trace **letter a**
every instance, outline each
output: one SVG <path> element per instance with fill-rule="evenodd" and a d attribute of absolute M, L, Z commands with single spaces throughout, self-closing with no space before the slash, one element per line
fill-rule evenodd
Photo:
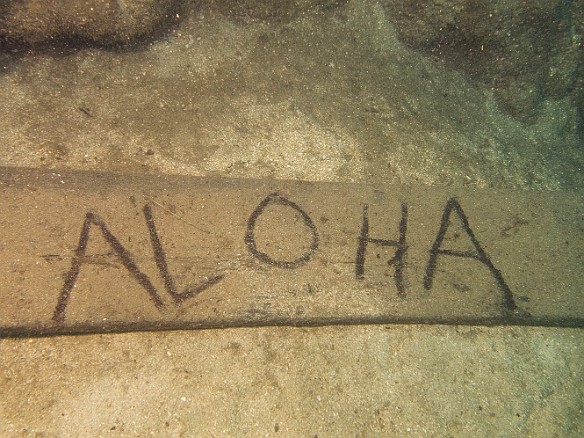
<path fill-rule="evenodd" d="M 89 211 L 86 215 L 83 225 L 78 246 L 73 257 L 71 268 L 65 277 L 65 282 L 63 287 L 53 314 L 53 321 L 57 323 L 63 323 L 65 318 L 65 312 L 68 305 L 72 290 L 75 285 L 82 265 L 92 263 L 91 259 L 86 256 L 87 244 L 88 244 L 90 231 L 92 225 L 99 227 L 104 238 L 125 267 L 131 275 L 147 292 L 157 308 L 163 308 L 164 304 L 148 276 L 139 270 L 131 255 L 123 246 L 120 242 L 108 229 L 104 221 L 95 213 Z"/>
<path fill-rule="evenodd" d="M 485 265 L 495 279 L 497 284 L 503 295 L 503 305 L 505 310 L 511 312 L 515 311 L 517 307 L 510 289 L 504 280 L 502 274 L 493 264 L 487 254 L 481 246 L 470 227 L 466 216 L 459 202 L 454 198 L 450 198 L 447 202 L 441 221 L 440 227 L 437 236 L 431 249 L 424 279 L 424 287 L 427 291 L 431 290 L 435 271 L 438 259 L 438 256 L 450 256 L 470 258 L 477 260 Z M 463 229 L 469 238 L 476 252 L 468 251 L 460 251 L 445 249 L 441 248 L 445 236 L 450 222 L 450 216 L 453 211 L 458 217 Z"/>

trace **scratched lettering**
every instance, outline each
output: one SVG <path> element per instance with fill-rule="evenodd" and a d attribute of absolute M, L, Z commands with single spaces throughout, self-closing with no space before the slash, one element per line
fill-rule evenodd
<path fill-rule="evenodd" d="M 395 282 L 399 297 L 406 297 L 406 290 L 404 280 L 405 259 L 407 250 L 406 240 L 408 208 L 406 203 L 402 203 L 401 208 L 401 219 L 398 232 L 399 236 L 396 240 L 379 239 L 370 237 L 369 230 L 368 203 L 363 206 L 363 218 L 360 235 L 358 239 L 357 252 L 355 263 L 355 274 L 357 279 L 361 280 L 365 278 L 365 262 L 368 245 L 371 244 L 387 247 L 396 247 L 395 255 L 387 261 L 388 266 L 393 266 L 395 270 Z"/>
<path fill-rule="evenodd" d="M 319 238 L 317 229 L 314 223 L 307 213 L 297 204 L 276 193 L 272 193 L 263 200 L 251 214 L 247 223 L 247 228 L 245 236 L 245 242 L 251 254 L 262 262 L 282 268 L 289 269 L 294 269 L 309 262 L 319 245 Z M 293 211 L 297 212 L 302 218 L 304 225 L 310 230 L 311 240 L 308 250 L 293 260 L 276 260 L 265 252 L 260 251 L 257 247 L 255 240 L 255 228 L 258 219 L 269 205 L 279 205 L 290 208 Z"/>
<path fill-rule="evenodd" d="M 457 199 L 451 197 L 447 202 L 441 219 L 438 233 L 430 251 L 430 254 L 423 283 L 425 289 L 431 291 L 439 256 L 448 256 L 473 259 L 478 261 L 486 266 L 491 274 L 494 278 L 503 296 L 502 304 L 505 311 L 510 313 L 519 310 L 512 293 L 509 287 L 506 283 L 501 272 L 494 266 L 489 257 L 480 244 L 474 233 L 470 227 L 468 219 Z M 475 250 L 474 252 L 463 252 L 442 248 L 443 242 L 453 213 L 457 216 L 463 229 Z"/>
<path fill-rule="evenodd" d="M 355 184 L 341 185 L 314 183 L 238 181 L 175 177 L 130 177 L 72 172 L 55 177 L 42 171 L 3 169 L 0 176 L 3 203 L 0 214 L 0 337 L 32 335 L 230 327 L 351 325 L 358 324 L 422 323 L 584 327 L 584 305 L 581 298 L 584 270 L 579 262 L 582 256 L 584 203 L 578 194 L 464 192 L 454 196 L 437 188 L 375 189 Z M 115 262 L 104 264 L 103 247 Z"/>

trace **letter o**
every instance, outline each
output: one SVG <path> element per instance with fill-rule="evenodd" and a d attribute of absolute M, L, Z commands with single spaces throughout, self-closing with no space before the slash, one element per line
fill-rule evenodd
<path fill-rule="evenodd" d="M 275 192 L 267 196 L 252 213 L 249 218 L 247 224 L 247 228 L 244 240 L 248 249 L 252 255 L 265 263 L 287 269 L 294 269 L 303 265 L 311 259 L 319 245 L 319 238 L 317 229 L 314 223 L 307 213 L 303 211 L 299 205 L 289 200 Z M 276 260 L 266 253 L 259 250 L 256 245 L 254 233 L 257 220 L 266 207 L 271 204 L 287 206 L 297 211 L 302 218 L 304 223 L 311 233 L 312 237 L 310 247 L 299 257 L 291 261 Z"/>

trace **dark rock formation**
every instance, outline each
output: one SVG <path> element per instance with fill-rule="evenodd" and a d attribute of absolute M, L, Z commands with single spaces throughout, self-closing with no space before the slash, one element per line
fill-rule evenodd
<path fill-rule="evenodd" d="M 502 108 L 518 119 L 528 122 L 537 117 L 540 107 L 546 98 L 560 99 L 571 95 L 581 105 L 584 56 L 583 16 L 584 0 L 498 0 L 487 2 L 476 0 L 386 0 L 384 4 L 390 18 L 395 24 L 402 39 L 413 48 L 424 51 L 444 61 L 452 67 L 463 71 L 477 80 L 493 88 Z"/>
<path fill-rule="evenodd" d="M 3 47 L 53 45 L 57 42 L 65 41 L 74 43 L 93 44 L 104 46 L 124 46 L 154 36 L 165 29 L 174 21 L 179 19 L 185 0 L 3 0 L 0 9 L 0 42 Z"/>

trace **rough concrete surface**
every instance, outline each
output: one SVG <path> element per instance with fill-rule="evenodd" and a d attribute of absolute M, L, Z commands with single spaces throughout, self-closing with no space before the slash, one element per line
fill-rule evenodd
<path fill-rule="evenodd" d="M 167 29 L 162 37 L 130 50 L 62 46 L 13 48 L 0 54 L 0 166 L 33 167 L 58 175 L 63 168 L 162 175 L 169 174 L 384 185 L 395 183 L 434 186 L 536 190 L 567 189 L 580 194 L 584 186 L 581 115 L 573 95 L 545 97 L 527 124 L 500 107 L 492 90 L 443 64 L 405 46 L 398 38 L 390 11 L 375 1 L 355 0 L 293 13 L 251 12 L 242 6 L 233 13 L 213 2 L 189 2 L 179 22 Z M 322 436 L 583 436 L 584 428 L 583 334 L 582 329 L 421 325 L 336 326 L 316 328 L 249 328 L 37 338 L 4 338 L 0 340 L 0 433 L 10 436 Z M 0 251 L 6 254 L 5 238 L 0 237 Z"/>

